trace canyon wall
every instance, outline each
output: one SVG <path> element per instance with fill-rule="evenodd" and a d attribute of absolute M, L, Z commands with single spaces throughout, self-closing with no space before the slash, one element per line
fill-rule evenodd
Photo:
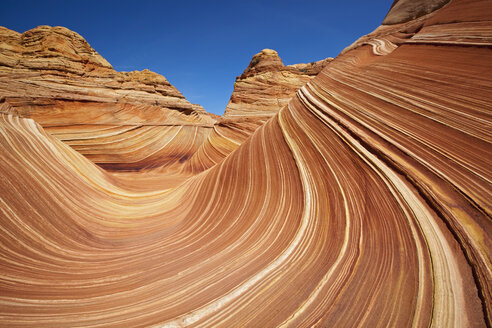
<path fill-rule="evenodd" d="M 137 170 L 170 165 L 184 158 L 191 156 L 211 131 L 215 120 L 201 106 L 189 103 L 180 92 L 162 76 L 148 70 L 128 72 L 116 72 L 79 34 L 62 27 L 41 26 L 21 34 L 4 28 L 0 28 L 0 101 L 9 105 L 9 113 L 33 119 L 51 134 L 68 144 L 94 162 L 107 169 Z"/>
<path fill-rule="evenodd" d="M 212 130 L 206 140 L 182 167 L 192 172 L 177 183 L 173 174 L 149 176 L 145 171 L 134 172 L 131 179 L 120 180 L 68 145 L 72 139 L 59 138 L 36 114 L 40 107 L 26 108 L 11 85 L 23 85 L 23 79 L 5 78 L 0 113 L 0 325 L 11 327 L 354 327 L 491 327 L 492 309 L 491 280 L 492 192 L 490 163 L 492 132 L 492 1 L 453 0 L 443 6 L 401 22 L 385 24 L 350 45 L 295 94 L 286 105 L 275 113 L 272 105 L 259 123 L 237 108 L 242 117 L 211 118 L 196 108 L 190 115 L 169 108 L 164 112 L 181 124 L 191 117 Z M 112 70 L 92 52 L 98 70 Z M 53 97 L 39 97 L 54 102 L 43 110 L 60 110 Z M 140 123 L 148 118 L 135 113 Z M 141 139 L 128 139 L 129 147 Z M 41 86 L 49 76 L 41 75 Z"/>

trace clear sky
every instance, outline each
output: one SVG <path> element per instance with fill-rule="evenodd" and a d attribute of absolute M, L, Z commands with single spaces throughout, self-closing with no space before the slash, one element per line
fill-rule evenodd
<path fill-rule="evenodd" d="M 0 25 L 19 32 L 23 32 L 39 25 L 64 26 L 79 33 L 104 57 L 119 71 L 141 70 L 146 68 L 163 75 L 191 102 L 201 104 L 207 111 L 222 115 L 232 92 L 235 79 L 248 65 L 252 56 L 265 48 L 277 50 L 285 65 L 305 63 L 335 56 L 359 37 L 369 33 L 379 26 L 391 5 L 392 0 L 340 0 L 336 1 L 284 0 L 257 1 L 253 0 L 188 1 L 166 0 L 75 1 L 71 0 L 58 1 L 48 0 L 25 1 L 21 0 L 2 0 L 0 4 Z"/>

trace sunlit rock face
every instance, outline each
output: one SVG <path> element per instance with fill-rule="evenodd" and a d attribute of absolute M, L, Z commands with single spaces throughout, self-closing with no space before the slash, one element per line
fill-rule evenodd
<path fill-rule="evenodd" d="M 330 62 L 332 58 L 306 64 L 300 64 L 284 66 L 276 51 L 269 49 L 264 49 L 253 57 L 250 63 L 241 76 L 237 77 L 234 86 L 234 90 L 225 111 L 224 116 L 228 118 L 243 116 L 262 116 L 271 117 L 287 104 L 298 89 L 304 85 L 315 76 Z"/>
<path fill-rule="evenodd" d="M 237 77 L 231 97 L 223 117 L 218 118 L 213 130 L 209 135 L 207 139 L 187 163 L 182 171 L 187 172 L 198 172 L 211 167 L 222 160 L 246 140 L 258 127 L 262 125 L 288 103 L 298 90 L 314 77 L 330 62 L 332 58 L 306 64 L 299 64 L 284 66 L 276 51 L 269 49 L 264 49 L 253 57 L 250 63 L 241 76 Z"/>
<path fill-rule="evenodd" d="M 427 14 L 431 13 L 436 10 L 443 6 L 451 0 L 394 0 L 389 12 L 388 13 L 383 22 L 383 24 L 388 25 L 402 23 L 410 21 L 420 17 Z"/>
<path fill-rule="evenodd" d="M 179 180 L 171 174 L 153 176 L 145 172 L 134 173 L 131 179 L 119 179 L 93 163 L 31 119 L 22 117 L 6 100 L 0 106 L 0 292 L 0 326 L 13 327 L 427 327 L 487 327 L 491 325 L 491 221 L 492 61 L 491 1 L 452 0 L 440 9 L 404 23 L 383 26 L 352 44 L 295 94 L 287 105 L 257 128 L 249 121 L 212 131 L 225 140 L 245 139 L 230 153 L 208 169 Z M 246 125 L 255 132 L 240 131 Z M 206 155 L 213 150 L 200 148 Z"/>
<path fill-rule="evenodd" d="M 2 101 L 9 104 L 11 113 L 34 120 L 40 124 L 50 133 L 68 144 L 94 162 L 105 168 L 116 170 L 138 170 L 172 164 L 185 157 L 189 157 L 207 137 L 215 121 L 201 106 L 189 103 L 178 90 L 162 76 L 148 70 L 128 72 L 116 72 L 80 35 L 63 27 L 41 26 L 21 34 L 4 28 L 0 28 L 0 96 Z"/>
<path fill-rule="evenodd" d="M 138 171 L 156 169 L 175 174 L 187 174 L 201 172 L 222 160 L 241 144 L 249 135 L 285 105 L 295 92 L 322 69 L 328 60 L 315 63 L 284 66 L 274 50 L 265 50 L 255 56 L 243 75 L 246 80 L 258 84 L 255 88 L 241 89 L 243 84 L 237 83 L 232 98 L 256 100 L 256 105 L 248 105 L 241 101 L 236 106 L 231 118 L 220 119 L 204 110 L 201 106 L 189 103 L 178 90 L 162 76 L 148 70 L 128 72 L 118 72 L 78 34 L 63 27 L 40 26 L 22 34 L 0 27 L 0 89 L 2 100 L 8 104 L 11 113 L 27 118 L 32 118 L 48 132 L 64 142 L 103 168 L 113 171 Z M 233 100 L 225 113 L 231 112 L 230 108 Z M 265 78 L 271 78 L 265 85 Z M 267 88 L 271 82 L 276 85 Z"/>

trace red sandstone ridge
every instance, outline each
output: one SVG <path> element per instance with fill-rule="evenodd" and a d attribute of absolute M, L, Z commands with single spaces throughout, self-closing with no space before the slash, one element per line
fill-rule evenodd
<path fill-rule="evenodd" d="M 284 66 L 275 51 L 267 49 L 254 56 L 249 66 L 238 79 L 224 118 L 209 114 L 199 105 L 191 104 L 163 76 L 147 70 L 130 72 L 117 72 L 78 34 L 63 27 L 41 26 L 21 34 L 4 28 L 0 28 L 0 94 L 10 112 L 28 118 L 32 118 L 49 132 L 104 168 L 114 170 L 138 170 L 161 167 L 173 172 L 197 173 L 214 165 L 235 149 L 259 126 L 286 104 L 295 92 L 322 69 L 330 59 L 314 63 Z M 149 152 L 141 152 L 142 148 L 154 150 Z M 135 143 L 137 137 L 142 143 Z"/>
<path fill-rule="evenodd" d="M 184 170 L 188 172 L 199 172 L 209 168 L 220 162 L 236 149 L 259 127 L 286 105 L 299 89 L 315 76 L 333 59 L 331 58 L 307 64 L 299 64 L 284 66 L 276 51 L 269 49 L 264 49 L 253 57 L 250 63 L 241 76 L 237 77 L 231 97 L 223 116 L 218 119 L 207 139 L 185 165 Z"/>
<path fill-rule="evenodd" d="M 78 34 L 63 27 L 40 26 L 22 34 L 0 27 L 0 65 L 2 96 L 7 101 L 15 104 L 16 91 L 25 90 L 28 96 L 36 100 L 45 99 L 54 99 L 73 101 L 116 103 L 121 102 L 154 105 L 189 113 L 193 113 L 193 106 L 187 102 L 179 91 L 175 88 L 161 75 L 145 70 L 141 72 L 115 72 L 109 63 L 103 58 Z M 32 87 L 29 83 L 33 84 L 37 88 Z"/>
<path fill-rule="evenodd" d="M 221 120 L 191 158 L 180 167 L 194 172 L 169 183 L 170 175 L 156 177 L 140 171 L 123 183 L 53 136 L 34 120 L 13 115 L 14 110 L 5 101 L 0 107 L 0 327 L 226 327 L 492 327 L 492 167 L 492 0 L 453 0 L 442 7 L 405 22 L 384 25 L 353 43 L 296 92 L 289 102 L 252 133 L 244 128 L 248 116 Z M 141 155 L 160 152 L 144 141 L 152 135 L 118 140 Z M 180 151 L 195 139 L 185 138 L 166 149 L 166 154 L 182 159 Z M 165 141 L 170 144 L 181 130 L 173 130 Z M 241 134 L 248 135 L 240 145 L 235 143 Z M 266 67 L 280 67 L 274 59 Z M 227 130 L 216 127 L 227 121 Z"/>
<path fill-rule="evenodd" d="M 234 86 L 234 90 L 225 111 L 224 116 L 226 118 L 241 116 L 272 116 L 288 103 L 297 90 L 319 73 L 333 58 L 329 58 L 320 61 L 307 64 L 300 64 L 284 66 L 276 51 L 269 49 L 264 49 L 253 57 L 250 63 L 241 76 L 237 77 Z"/>
<path fill-rule="evenodd" d="M 416 19 L 422 16 L 433 12 L 440 8 L 451 0 L 394 0 L 392 5 L 382 24 L 385 25 L 389 25 L 403 23 Z"/>
<path fill-rule="evenodd" d="M 98 164 L 106 168 L 132 170 L 172 164 L 182 158 L 190 156 L 206 137 L 215 121 L 201 106 L 189 103 L 178 90 L 162 76 L 148 70 L 128 72 L 117 72 L 78 34 L 63 27 L 40 26 L 22 34 L 0 27 L 0 100 L 8 104 L 11 112 L 22 117 L 31 118 L 40 124 L 49 132 Z M 188 145 L 175 154 L 176 143 Z M 141 152 L 142 147 L 153 150 L 146 153 Z M 173 148 L 173 155 L 168 153 Z M 141 142 L 135 143 L 137 137 Z"/>

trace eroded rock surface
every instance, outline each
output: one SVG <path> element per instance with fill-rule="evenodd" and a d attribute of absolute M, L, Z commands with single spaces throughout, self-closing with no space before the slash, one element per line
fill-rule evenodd
<path fill-rule="evenodd" d="M 118 170 L 138 170 L 172 164 L 184 157 L 191 156 L 210 132 L 215 120 L 201 106 L 189 103 L 179 91 L 162 76 L 148 70 L 128 72 L 116 72 L 106 60 L 102 57 L 78 34 L 63 27 L 40 26 L 22 34 L 0 27 L 0 100 L 8 104 L 10 113 L 34 120 L 55 136 L 103 167 Z M 176 154 L 177 143 L 187 145 Z"/>
<path fill-rule="evenodd" d="M 231 148 L 214 166 L 197 158 L 183 165 L 211 165 L 209 169 L 186 177 L 174 175 L 153 176 L 141 171 L 127 179 L 111 175 L 52 135 L 32 119 L 17 116 L 5 101 L 0 106 L 0 323 L 1 327 L 140 327 L 356 327 L 491 327 L 492 179 L 491 165 L 492 121 L 491 1 L 453 0 L 440 9 L 403 24 L 385 25 L 355 42 L 296 93 L 287 105 L 257 128 L 250 122 L 225 121 L 226 128 L 213 130 L 210 145 L 196 150 L 209 159 L 222 149 Z M 221 146 L 209 148 L 220 136 Z M 240 146 L 232 144 L 246 134 Z M 242 130 L 248 123 L 252 132 Z"/>
<path fill-rule="evenodd" d="M 332 58 L 306 64 L 300 64 L 284 66 L 276 51 L 269 49 L 264 49 L 253 57 L 250 63 L 241 76 L 237 77 L 234 86 L 234 90 L 224 113 L 224 117 L 228 118 L 242 116 L 263 116 L 270 117 L 277 113 L 281 108 L 285 106 L 299 88 L 304 85 L 315 76 L 330 62 Z"/>

